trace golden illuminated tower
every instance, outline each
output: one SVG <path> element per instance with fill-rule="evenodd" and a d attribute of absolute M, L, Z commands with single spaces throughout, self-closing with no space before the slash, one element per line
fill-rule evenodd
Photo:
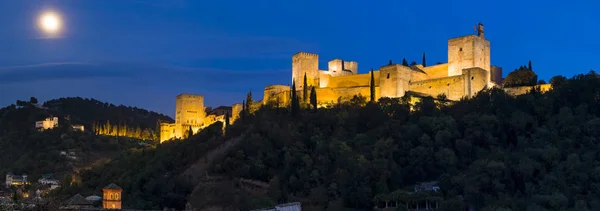
<path fill-rule="evenodd" d="M 106 209 L 122 209 L 122 188 L 118 186 L 113 183 L 111 183 L 102 189 L 103 193 L 103 208 Z"/>

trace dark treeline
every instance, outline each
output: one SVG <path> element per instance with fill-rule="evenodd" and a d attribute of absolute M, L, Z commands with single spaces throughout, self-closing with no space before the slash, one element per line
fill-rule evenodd
<path fill-rule="evenodd" d="M 88 128 L 95 128 L 96 125 L 105 124 L 108 122 L 115 124 L 119 127 L 134 128 L 140 128 L 142 132 L 146 129 L 150 130 L 154 133 L 157 133 L 157 123 L 161 121 L 170 122 L 174 121 L 169 117 L 152 111 L 148 111 L 140 108 L 121 105 L 117 106 L 113 104 L 103 102 L 93 99 L 75 97 L 73 98 L 61 98 L 45 102 L 44 106 L 56 111 L 60 114 L 70 117 L 70 121 L 74 124 L 81 124 Z"/>
<path fill-rule="evenodd" d="M 529 94 L 513 97 L 498 89 L 484 90 L 474 97 L 449 105 L 425 98 L 414 106 L 415 112 L 409 112 L 408 100 L 383 98 L 375 103 L 369 103 L 366 99 L 357 97 L 348 103 L 340 104 L 330 109 L 301 109 L 298 114 L 292 115 L 287 108 L 263 108 L 237 122 L 228 129 L 227 134 L 243 136 L 243 142 L 225 158 L 213 164 L 213 171 L 219 174 L 271 182 L 268 195 L 274 202 L 304 201 L 303 205 L 339 210 L 340 204 L 347 208 L 370 209 L 377 205 L 393 204 L 402 207 L 420 200 L 433 199 L 439 204 L 441 210 L 460 210 L 470 207 L 480 210 L 596 210 L 600 209 L 600 119 L 600 78 L 594 71 L 567 79 L 561 76 L 552 78 L 553 90 L 544 93 L 534 90 Z M 436 180 L 442 191 L 439 195 L 406 196 L 414 184 Z"/>

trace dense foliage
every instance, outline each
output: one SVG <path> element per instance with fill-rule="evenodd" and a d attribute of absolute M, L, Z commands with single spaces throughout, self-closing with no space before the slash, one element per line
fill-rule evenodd
<path fill-rule="evenodd" d="M 224 159 L 214 164 L 213 171 L 230 176 L 261 180 L 267 182 L 277 178 L 268 194 L 276 201 L 283 202 L 300 198 L 307 203 L 329 206 L 331 202 L 341 199 L 346 207 L 371 209 L 377 200 L 397 200 L 398 204 L 408 203 L 392 194 L 418 183 L 437 179 L 442 191 L 440 207 L 445 210 L 453 210 L 463 207 L 472 207 L 480 210 L 600 210 L 600 143 L 600 78 L 595 72 L 563 81 L 546 94 L 536 91 L 517 97 L 509 96 L 499 89 L 486 90 L 471 99 L 458 102 L 451 106 L 436 103 L 430 98 L 425 98 L 415 106 L 415 112 L 409 112 L 409 105 L 402 99 L 381 99 L 376 103 L 367 103 L 365 99 L 358 98 L 330 109 L 302 110 L 294 117 L 286 109 L 264 108 L 241 120 L 244 130 L 228 132 L 229 136 L 236 133 L 244 137 L 243 142 Z"/>
<path fill-rule="evenodd" d="M 185 179 L 178 176 L 209 151 L 217 146 L 223 141 L 222 130 L 223 126 L 221 122 L 217 122 L 185 140 L 166 142 L 153 147 L 133 150 L 104 165 L 98 165 L 81 173 L 83 185 L 71 187 L 62 194 L 71 195 L 76 193 L 93 194 L 100 194 L 102 188 L 108 184 L 113 183 L 120 185 L 124 190 L 125 199 L 123 206 L 128 208 L 160 210 L 164 207 L 184 208 L 187 196 L 193 190 L 194 186 L 187 183 Z"/>
<path fill-rule="evenodd" d="M 42 119 L 52 114 L 52 110 L 38 108 L 35 104 L 33 98 L 29 102 L 21 101 L 17 105 L 13 105 L 0 109 L 0 176 L 10 172 L 17 174 L 28 174 L 31 181 L 36 181 L 42 174 L 53 173 L 58 180 L 62 179 L 62 175 L 68 175 L 78 168 L 83 167 L 100 159 L 107 158 L 119 153 L 123 149 L 138 147 L 139 140 L 119 139 L 108 137 L 96 136 L 92 134 L 73 131 L 68 120 L 60 119 L 58 128 L 39 132 L 34 129 L 34 122 Z M 70 158 L 60 152 L 71 153 Z"/>
<path fill-rule="evenodd" d="M 508 74 L 506 78 L 502 82 L 504 87 L 528 86 L 536 85 L 538 81 L 537 79 L 538 77 L 533 71 L 531 68 L 531 62 L 530 62 L 528 67 L 524 66 L 519 67 L 519 68 L 514 70 Z"/>

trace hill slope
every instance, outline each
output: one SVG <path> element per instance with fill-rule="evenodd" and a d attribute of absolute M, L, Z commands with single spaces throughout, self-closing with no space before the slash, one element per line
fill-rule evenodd
<path fill-rule="evenodd" d="M 359 99 L 344 105 L 316 111 L 304 111 L 297 117 L 292 117 L 286 110 L 264 108 L 240 123 L 244 125 L 243 131 L 228 131 L 229 136 L 243 135 L 242 142 L 225 157 L 212 165 L 212 172 L 234 178 L 247 178 L 271 183 L 267 195 L 277 202 L 302 201 L 304 206 L 335 210 L 342 209 L 334 203 L 341 200 L 346 208 L 370 209 L 375 205 L 383 206 L 397 203 L 402 207 L 437 202 L 445 211 L 471 207 L 481 210 L 600 210 L 600 154 L 597 150 L 600 146 L 600 78 L 594 71 L 557 84 L 552 91 L 542 94 L 536 91 L 522 96 L 512 97 L 497 89 L 484 91 L 473 98 L 448 106 L 435 103 L 429 98 L 416 105 L 416 112 L 410 112 L 406 103 L 396 99 L 382 99 L 376 104 L 367 104 Z M 414 184 L 436 180 L 442 191 L 437 193 L 427 192 L 421 195 L 408 195 Z M 202 199 L 191 197 L 190 201 Z"/>

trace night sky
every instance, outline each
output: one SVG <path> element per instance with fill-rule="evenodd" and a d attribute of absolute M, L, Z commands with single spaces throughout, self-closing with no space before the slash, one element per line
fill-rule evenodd
<path fill-rule="evenodd" d="M 426 51 L 428 64 L 447 61 L 447 39 L 473 33 L 473 26 L 480 22 L 485 25 L 485 36 L 491 43 L 491 64 L 503 67 L 504 75 L 531 60 L 534 71 L 545 81 L 555 75 L 571 76 L 594 69 L 600 70 L 599 1 L 525 1 L 521 0 L 487 1 L 363 0 L 329 1 L 317 0 L 240 0 L 236 1 L 222 0 L 213 1 L 197 0 L 67 0 L 59 1 L 37 0 L 2 0 L 0 6 L 0 108 L 33 96 L 43 101 L 61 97 L 88 97 L 112 103 L 141 107 L 174 116 L 175 96 L 181 93 L 204 94 L 206 106 L 230 105 L 241 102 L 251 89 L 255 99 L 261 99 L 264 86 L 271 84 L 289 84 L 291 79 L 291 56 L 300 50 L 320 54 L 320 69 L 327 69 L 327 61 L 336 58 L 357 61 L 360 73 L 385 65 L 391 59 L 399 63 L 403 58 L 420 63 L 422 54 Z M 38 15 L 48 9 L 56 11 L 62 16 L 64 27 L 60 37 L 46 38 L 37 25 Z"/>

